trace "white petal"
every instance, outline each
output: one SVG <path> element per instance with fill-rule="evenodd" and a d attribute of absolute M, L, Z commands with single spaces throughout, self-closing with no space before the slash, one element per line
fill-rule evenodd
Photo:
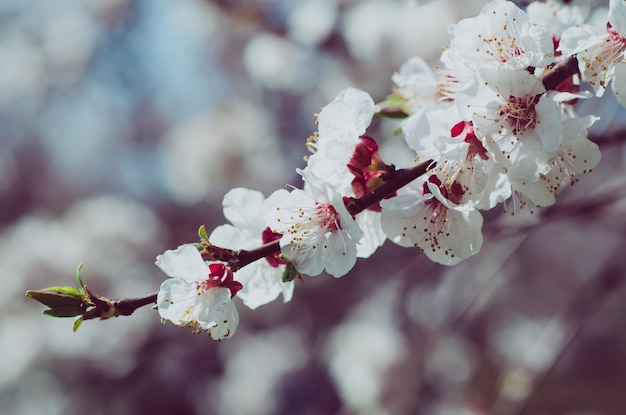
<path fill-rule="evenodd" d="M 435 76 L 429 64 L 422 58 L 417 56 L 416 56 L 409 59 L 401 65 L 400 70 L 392 75 L 392 81 L 400 87 L 410 85 L 421 85 L 425 84 L 430 85 L 435 85 Z"/>
<path fill-rule="evenodd" d="M 314 173 L 315 175 L 329 183 L 345 194 L 353 194 L 351 183 L 355 176 L 348 170 L 347 165 L 349 161 L 349 156 L 341 160 L 334 160 L 318 152 L 309 157 L 306 169 Z M 354 150 L 354 145 L 351 145 L 349 150 L 346 154 Z"/>
<path fill-rule="evenodd" d="M 493 90 L 498 92 L 500 96 L 500 100 L 506 100 L 510 96 L 519 97 L 539 95 L 547 91 L 540 79 L 524 70 L 483 69 L 479 71 L 481 77 Z"/>
<path fill-rule="evenodd" d="M 209 241 L 213 244 L 220 247 L 239 250 L 240 249 L 252 249 L 261 245 L 262 243 L 262 231 L 255 235 L 244 229 L 235 227 L 227 224 L 219 226 L 213 230 L 209 237 Z"/>
<path fill-rule="evenodd" d="M 164 254 L 157 256 L 155 264 L 166 274 L 173 278 L 180 278 L 189 281 L 203 281 L 208 277 L 209 271 L 198 250 L 192 245 L 183 245 L 174 250 L 167 250 Z"/>
<path fill-rule="evenodd" d="M 197 286 L 195 283 L 176 278 L 166 280 L 162 283 L 157 296 L 157 302 L 158 310 L 160 317 L 180 326 L 185 326 L 194 321 L 194 314 L 193 310 L 198 298 Z"/>
<path fill-rule="evenodd" d="M 324 262 L 326 272 L 337 278 L 347 274 L 354 266 L 356 262 L 356 243 L 348 239 L 348 236 L 346 232 L 337 231 L 332 233 L 327 239 L 325 245 L 321 248 L 323 253 L 322 258 Z"/>
<path fill-rule="evenodd" d="M 369 210 L 365 210 L 356 216 L 356 222 L 363 231 L 364 235 L 359 242 L 357 246 L 357 257 L 362 258 L 367 258 L 373 254 L 384 242 L 386 240 L 386 236 L 382 229 L 380 222 L 381 213 Z"/>
<path fill-rule="evenodd" d="M 550 206 L 555 203 L 555 194 L 550 189 L 550 183 L 548 183 L 542 179 L 534 181 L 525 181 L 521 182 L 511 181 L 513 189 L 526 197 L 538 207 L 543 207 Z"/>
<path fill-rule="evenodd" d="M 606 31 L 590 25 L 578 25 L 566 29 L 561 35 L 558 49 L 563 55 L 570 56 L 587 49 L 592 50 L 596 49 L 602 41 L 602 37 L 606 35 Z M 579 65 L 581 72 L 584 71 L 584 62 L 579 61 Z"/>
<path fill-rule="evenodd" d="M 549 0 L 546 2 L 535 1 L 528 5 L 526 9 L 528 15 L 532 22 L 548 28 L 552 35 L 559 35 L 564 29 L 585 22 L 590 13 L 590 6 L 589 1 L 577 2 L 566 4 L 560 0 Z"/>
<path fill-rule="evenodd" d="M 290 199 L 290 192 L 285 189 L 279 189 L 271 194 L 264 203 L 263 208 L 263 213 L 265 221 L 273 232 L 283 233 L 288 229 L 290 225 L 284 222 L 285 211 Z"/>
<path fill-rule="evenodd" d="M 326 264 L 324 259 L 321 254 L 313 254 L 308 250 L 299 249 L 295 244 L 287 243 L 283 246 L 282 241 L 288 239 L 284 237 L 281 241 L 281 253 L 286 256 L 289 260 L 293 262 L 297 270 L 303 274 L 311 276 L 316 276 L 322 273 Z"/>
<path fill-rule="evenodd" d="M 494 163 L 492 163 L 492 168 L 489 172 L 488 176 L 488 180 L 486 184 L 485 189 L 478 199 L 475 201 L 477 209 L 486 210 L 494 208 L 497 204 L 501 203 L 510 197 L 512 193 L 510 181 L 501 166 Z"/>
<path fill-rule="evenodd" d="M 342 158 L 349 157 L 350 146 L 356 144 L 359 136 L 363 134 L 370 123 L 375 112 L 375 106 L 371 97 L 366 93 L 354 88 L 348 88 L 340 93 L 334 100 L 322 109 L 318 116 L 318 143 L 325 156 Z M 325 148 L 329 143 L 335 147 L 329 150 Z"/>
<path fill-rule="evenodd" d="M 335 100 L 344 102 L 350 109 L 353 115 L 352 122 L 354 122 L 355 128 L 359 135 L 362 135 L 371 122 L 376 110 L 374 102 L 370 95 L 366 92 L 355 88 L 347 88 L 338 94 Z"/>
<path fill-rule="evenodd" d="M 578 137 L 565 141 L 562 145 L 563 149 L 568 152 L 569 158 L 570 166 L 576 173 L 580 174 L 589 172 L 598 165 L 601 158 L 601 153 L 597 144 L 585 137 Z"/>
<path fill-rule="evenodd" d="M 381 220 L 381 225 L 383 230 L 389 239 L 400 246 L 409 247 L 413 247 L 423 245 L 423 235 L 417 232 L 417 226 L 412 232 L 406 232 L 412 227 L 419 217 L 429 216 L 430 213 L 423 203 L 424 199 L 409 195 L 403 195 L 388 200 L 380 201 L 383 208 Z"/>
<path fill-rule="evenodd" d="M 239 270 L 235 275 L 236 280 L 243 284 L 243 289 L 237 292 L 237 296 L 241 298 L 246 306 L 253 309 L 273 301 L 282 293 L 284 302 L 290 301 L 293 295 L 294 283 L 293 281 L 286 283 L 282 282 L 282 274 L 285 268 L 284 266 L 274 268 L 262 259 Z"/>
<path fill-rule="evenodd" d="M 265 198 L 261 192 L 251 190 L 243 188 L 234 188 L 227 193 L 224 197 L 223 204 L 225 218 L 226 217 L 235 227 L 247 230 L 251 233 L 261 235 L 266 226 L 262 218 L 261 211 Z"/>
<path fill-rule="evenodd" d="M 383 211 L 387 210 L 398 211 L 407 209 L 420 203 L 419 199 L 414 195 L 401 194 L 394 197 L 387 199 L 382 200 L 380 203 Z"/>
<path fill-rule="evenodd" d="M 536 127 L 537 133 L 543 145 L 544 152 L 553 152 L 557 150 L 563 139 L 563 127 L 560 112 L 556 103 L 546 96 L 542 96 L 537 104 L 535 108 L 537 116 L 537 123 Z"/>
<path fill-rule="evenodd" d="M 437 158 L 441 155 L 439 151 L 435 146 L 436 142 L 443 133 L 441 125 L 433 116 L 433 111 L 420 111 L 409 118 L 405 123 L 402 129 L 404 137 L 409 147 L 416 152 L 420 160 L 428 160 Z"/>
<path fill-rule="evenodd" d="M 626 1 L 622 0 L 610 0 L 608 16 L 608 20 L 616 31 L 621 35 L 624 36 L 626 35 Z"/>
<path fill-rule="evenodd" d="M 447 210 L 445 227 L 436 231 L 438 232 L 433 236 L 432 210 L 427 204 L 422 203 L 403 210 L 384 210 L 381 221 L 383 229 L 387 235 L 394 243 L 407 247 L 420 247 L 431 260 L 446 265 L 454 265 L 458 263 L 479 251 L 483 241 L 481 229 L 482 225 L 482 217 L 479 212 L 468 205 L 462 205 Z"/>
<path fill-rule="evenodd" d="M 471 256 L 479 252 L 483 242 L 483 238 L 481 229 L 483 220 L 479 211 L 475 210 L 462 211 L 454 210 L 448 210 L 448 234 L 442 233 L 442 248 L 431 253 L 425 252 L 430 259 L 436 262 L 446 265 L 454 265 Z"/>
<path fill-rule="evenodd" d="M 209 335 L 215 340 L 220 340 L 230 337 L 235 333 L 239 320 L 237 309 L 231 299 L 231 294 L 229 288 L 216 287 L 208 290 L 199 298 L 199 302 L 194 310 L 194 316 L 196 321 L 203 330 L 207 330 Z"/>
<path fill-rule="evenodd" d="M 314 173 L 308 169 L 301 170 L 297 168 L 297 172 L 302 175 L 310 195 L 305 194 L 301 199 L 304 203 L 304 197 L 312 198 L 319 202 L 330 203 L 336 211 L 340 220 L 342 230 L 348 233 L 351 239 L 356 243 L 363 237 L 363 233 L 356 222 L 350 214 L 345 206 L 342 195 L 333 185 L 318 177 Z"/>
<path fill-rule="evenodd" d="M 612 86 L 614 94 L 618 101 L 621 105 L 626 107 L 626 62 L 622 61 L 614 65 L 614 78 Z"/>

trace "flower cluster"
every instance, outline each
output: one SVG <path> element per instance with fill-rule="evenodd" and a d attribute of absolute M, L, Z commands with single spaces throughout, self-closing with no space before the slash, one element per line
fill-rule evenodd
<path fill-rule="evenodd" d="M 514 211 L 529 206 L 547 206 L 553 204 L 558 190 L 565 184 L 575 184 L 578 175 L 594 168 L 600 160 L 599 148 L 587 138 L 587 130 L 597 118 L 592 116 L 578 117 L 572 104 L 591 95 L 582 91 L 573 73 L 550 90 L 545 81 L 558 65 L 564 65 L 576 51 L 565 53 L 560 42 L 567 33 L 559 33 L 561 14 L 542 14 L 540 8 L 556 7 L 556 1 L 534 5 L 532 15 L 542 16 L 542 26 L 514 4 L 503 0 L 494 0 L 485 6 L 478 16 L 462 20 L 450 28 L 451 42 L 441 55 L 441 66 L 433 71 L 419 58 L 411 58 L 393 78 L 398 87 L 388 102 L 400 103 L 409 116 L 403 124 L 404 138 L 419 160 L 431 160 L 431 170 L 420 181 L 400 190 L 398 197 L 381 203 L 383 228 L 389 238 L 400 245 L 420 247 L 431 259 L 442 264 L 453 265 L 478 252 L 482 243 L 480 210 L 491 209 L 502 202 Z M 559 9 L 568 8 L 571 24 L 582 23 L 587 6 L 559 4 Z"/>
<path fill-rule="evenodd" d="M 238 187 L 224 197 L 224 214 L 231 224 L 218 227 L 208 238 L 201 253 L 191 244 L 159 256 L 156 264 L 173 279 L 164 281 L 157 301 L 162 319 L 208 333 L 216 340 L 233 335 L 239 318 L 231 297 L 238 295 L 249 308 L 257 308 L 281 295 L 286 302 L 293 297 L 294 275 L 316 276 L 324 272 L 340 278 L 352 269 L 358 258 L 370 257 L 387 239 L 401 246 L 420 248 L 432 261 L 451 266 L 479 252 L 483 241 L 481 212 L 503 204 L 507 212 L 552 205 L 562 186 L 574 184 L 580 175 L 593 169 L 601 159 L 598 146 L 587 138 L 587 130 L 598 117 L 576 115 L 574 104 L 580 100 L 602 95 L 610 83 L 619 101 L 625 102 L 626 1 L 611 0 L 603 31 L 585 23 L 589 15 L 589 2 L 562 2 L 555 0 L 531 4 L 527 13 L 508 0 L 493 0 L 477 15 L 450 27 L 450 42 L 441 55 L 441 64 L 433 69 L 419 57 L 410 58 L 392 78 L 396 89 L 378 106 L 367 93 L 350 87 L 342 92 L 317 115 L 318 131 L 306 141 L 311 154 L 304 169 L 298 170 L 304 182 L 303 188 L 280 189 L 266 198 L 258 192 Z M 399 117 L 402 134 L 413 155 L 416 166 L 428 165 L 424 174 L 406 183 L 396 183 L 400 172 L 378 154 L 379 144 L 367 131 L 375 115 Z M 259 246 L 257 261 L 242 261 L 244 253 L 249 257 Z M 353 206 L 372 195 L 377 196 L 358 209 Z M 217 247 L 233 254 L 219 256 Z"/>

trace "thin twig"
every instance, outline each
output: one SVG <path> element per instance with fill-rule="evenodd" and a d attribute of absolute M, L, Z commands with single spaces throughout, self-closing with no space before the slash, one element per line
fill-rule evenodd
<path fill-rule="evenodd" d="M 143 297 L 137 298 L 133 298 L 118 300 L 114 302 L 114 305 L 117 310 L 119 310 L 119 315 L 127 316 L 132 314 L 136 310 L 144 306 L 156 303 L 157 299 L 158 292 L 154 292 Z"/>

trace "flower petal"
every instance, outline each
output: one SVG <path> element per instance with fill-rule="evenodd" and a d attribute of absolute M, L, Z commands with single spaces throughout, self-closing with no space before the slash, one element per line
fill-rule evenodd
<path fill-rule="evenodd" d="M 255 235 L 260 235 L 266 226 L 261 215 L 261 211 L 265 198 L 261 192 L 243 188 L 234 188 L 225 195 L 223 201 L 223 208 L 225 217 L 237 228 L 244 229 Z"/>
<path fill-rule="evenodd" d="M 173 278 L 178 278 L 189 281 L 200 281 L 204 280 L 208 277 L 209 271 L 198 250 L 192 245 L 181 245 L 175 250 L 167 250 L 164 254 L 157 256 L 155 264 L 166 274 Z"/>
<path fill-rule="evenodd" d="M 543 146 L 543 150 L 547 152 L 552 152 L 556 151 L 563 140 L 563 126 L 558 106 L 550 97 L 544 95 L 539 100 L 536 106 L 537 122 L 536 130 Z"/>
<path fill-rule="evenodd" d="M 262 243 L 261 239 L 257 236 L 262 234 L 261 233 L 254 235 L 246 230 L 231 225 L 225 224 L 226 225 L 221 225 L 215 228 L 209 237 L 209 241 L 213 244 L 220 247 L 239 250 L 240 249 L 251 249 L 260 246 Z"/>
<path fill-rule="evenodd" d="M 244 287 L 237 294 L 243 301 L 245 305 L 251 309 L 255 309 L 276 299 L 282 292 L 284 302 L 290 301 L 293 295 L 294 285 L 294 281 L 286 282 L 282 282 L 282 274 L 284 267 L 275 268 L 269 265 L 266 261 L 262 259 L 239 270 L 235 275 L 236 279 L 242 283 Z"/>
<path fill-rule="evenodd" d="M 198 324 L 203 330 L 207 330 L 209 335 L 215 340 L 221 340 L 232 336 L 235 332 L 238 326 L 239 318 L 235 304 L 231 301 L 231 294 L 229 289 L 220 287 L 216 287 L 208 290 L 199 298 L 199 303 L 194 310 L 195 318 Z"/>
<path fill-rule="evenodd" d="M 183 327 L 194 322 L 194 309 L 198 295 L 196 283 L 177 278 L 167 279 L 162 283 L 157 296 L 157 301 L 158 311 L 162 319 L 171 321 L 172 323 Z"/>
<path fill-rule="evenodd" d="M 621 105 L 626 107 L 626 63 L 622 61 L 623 62 L 616 63 L 614 67 L 614 77 L 612 85 L 613 90 L 614 94 L 618 101 Z"/>
<path fill-rule="evenodd" d="M 608 16 L 608 20 L 612 26 L 620 35 L 625 36 L 626 34 L 626 2 L 623 0 L 610 0 L 609 7 Z"/>

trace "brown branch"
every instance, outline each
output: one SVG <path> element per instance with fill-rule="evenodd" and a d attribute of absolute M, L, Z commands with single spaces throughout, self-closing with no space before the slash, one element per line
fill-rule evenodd
<path fill-rule="evenodd" d="M 405 186 L 427 172 L 428 166 L 433 162 L 430 160 L 411 168 L 398 170 L 393 175 L 386 183 L 373 191 L 359 198 L 348 198 L 345 203 L 350 214 L 354 216 L 371 206 L 382 200 L 391 196 L 399 189 Z"/>
<path fill-rule="evenodd" d="M 144 306 L 156 303 L 157 299 L 158 292 L 157 292 L 138 298 L 133 298 L 118 300 L 114 302 L 114 307 L 119 311 L 119 315 L 127 316 L 132 314 L 135 310 Z"/>
<path fill-rule="evenodd" d="M 278 239 L 251 250 L 241 250 L 238 255 L 238 259 L 228 263 L 233 272 L 255 261 L 280 251 L 280 244 L 279 246 L 280 239 Z"/>
<path fill-rule="evenodd" d="M 354 216 L 383 199 L 391 196 L 399 189 L 405 186 L 428 171 L 428 166 L 433 162 L 429 160 L 411 168 L 398 170 L 394 172 L 382 186 L 367 194 L 359 198 L 346 198 L 344 203 L 349 213 Z M 215 258 L 214 252 L 219 252 L 219 255 L 229 259 L 226 261 L 234 272 L 245 266 L 255 261 L 280 251 L 279 239 L 254 249 L 237 251 L 211 246 L 204 247 L 209 252 L 202 257 L 206 258 L 208 257 Z"/>
<path fill-rule="evenodd" d="M 578 73 L 578 62 L 576 57 L 572 56 L 567 59 L 556 64 L 546 72 L 546 73 L 542 78 L 542 82 L 547 90 L 556 90 L 560 84 L 572 76 Z"/>

